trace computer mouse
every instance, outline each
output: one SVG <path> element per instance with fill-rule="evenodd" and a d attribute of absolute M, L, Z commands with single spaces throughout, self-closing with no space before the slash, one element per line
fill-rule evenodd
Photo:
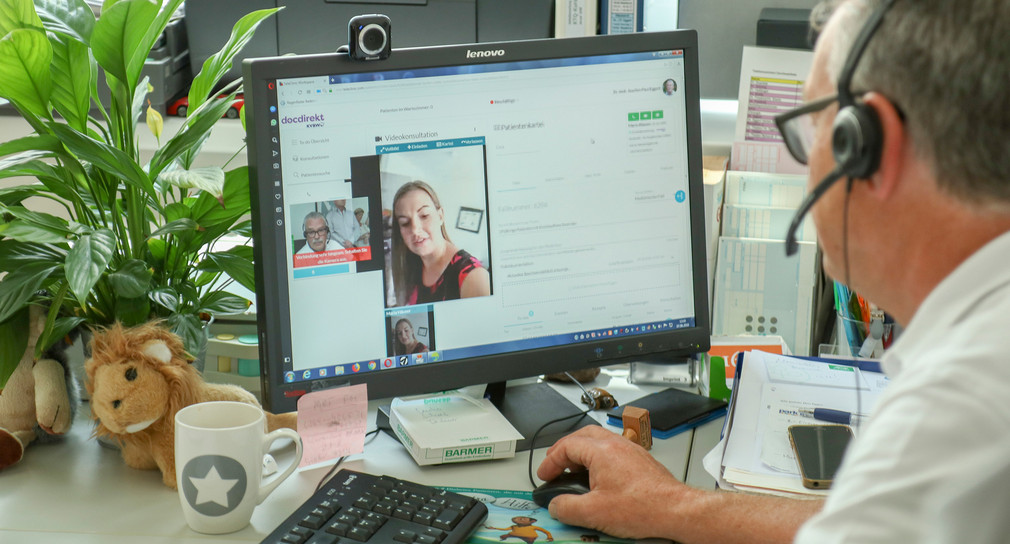
<path fill-rule="evenodd" d="M 584 470 L 576 472 L 567 472 L 563 473 L 554 479 L 543 483 L 533 491 L 532 496 L 533 501 L 538 505 L 546 508 L 549 504 L 556 496 L 564 494 L 583 494 L 590 491 L 590 483 L 589 472 Z"/>

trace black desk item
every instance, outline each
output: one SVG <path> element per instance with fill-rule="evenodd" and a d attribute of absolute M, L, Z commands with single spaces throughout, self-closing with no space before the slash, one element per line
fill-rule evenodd
<path fill-rule="evenodd" d="M 342 542 L 449 544 L 462 543 L 485 519 L 488 511 L 485 505 L 467 496 L 386 476 L 378 476 L 347 470 L 341 470 L 266 537 L 264 543 Z"/>
<path fill-rule="evenodd" d="M 727 402 L 674 388 L 668 388 L 628 403 L 626 404 L 649 410 L 654 437 L 665 438 L 724 414 L 727 406 Z M 624 406 L 619 406 L 608 411 L 608 423 L 620 427 Z"/>

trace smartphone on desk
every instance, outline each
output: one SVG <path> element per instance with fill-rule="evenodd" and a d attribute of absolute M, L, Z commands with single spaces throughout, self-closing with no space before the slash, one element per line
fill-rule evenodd
<path fill-rule="evenodd" d="M 789 439 L 795 455 L 804 487 L 811 489 L 829 489 L 842 460 L 846 449 L 853 436 L 850 426 L 844 425 L 793 425 L 788 428 Z"/>

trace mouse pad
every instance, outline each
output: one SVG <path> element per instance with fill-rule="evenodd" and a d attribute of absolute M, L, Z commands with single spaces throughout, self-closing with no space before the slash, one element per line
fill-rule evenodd
<path fill-rule="evenodd" d="M 679 389 L 669 388 L 646 396 L 625 404 L 649 410 L 651 425 L 654 431 L 669 432 L 682 426 L 702 423 L 725 413 L 727 402 L 718 399 L 714 399 Z M 621 426 L 621 419 L 624 407 L 619 406 L 610 410 L 607 414 L 611 424 Z"/>
<path fill-rule="evenodd" d="M 554 544 L 574 543 L 629 544 L 637 542 L 665 542 L 656 540 L 640 541 L 617 538 L 592 530 L 563 524 L 550 517 L 546 508 L 542 508 L 533 503 L 531 492 L 473 488 L 441 487 L 448 490 L 470 496 L 484 503 L 488 508 L 488 517 L 467 540 L 465 544 L 500 544 L 501 542 L 519 544 L 538 544 L 550 542 Z"/>

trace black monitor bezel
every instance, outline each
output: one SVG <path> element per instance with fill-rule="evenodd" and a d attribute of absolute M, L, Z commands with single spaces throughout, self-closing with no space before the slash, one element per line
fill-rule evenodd
<path fill-rule="evenodd" d="M 245 104 L 254 247 L 257 316 L 263 407 L 277 413 L 295 410 L 301 393 L 338 386 L 368 383 L 368 397 L 374 399 L 447 390 L 466 386 L 599 366 L 630 360 L 668 356 L 685 356 L 707 351 L 711 342 L 707 285 L 706 246 L 697 38 L 693 29 L 663 32 L 396 49 L 389 58 L 381 61 L 354 61 L 343 53 L 246 59 L 243 64 Z M 268 82 L 276 79 L 488 63 L 508 62 L 666 50 L 683 50 L 684 65 L 684 88 L 686 107 L 693 285 L 695 306 L 695 327 L 653 332 L 632 336 L 378 371 L 360 373 L 293 384 L 284 384 L 281 342 L 270 341 L 290 334 L 290 325 L 281 321 L 284 313 L 276 311 L 277 301 L 284 300 L 279 288 L 287 272 L 284 259 L 265 260 L 265 256 L 283 255 L 285 248 L 275 245 L 275 236 L 262 236 L 262 229 L 272 229 L 270 204 L 273 190 L 269 183 L 257 183 L 268 160 L 257 151 L 270 149 L 270 136 L 265 124 L 260 129 L 256 104 L 268 103 Z M 495 56 L 468 58 L 469 51 L 495 51 Z"/>

